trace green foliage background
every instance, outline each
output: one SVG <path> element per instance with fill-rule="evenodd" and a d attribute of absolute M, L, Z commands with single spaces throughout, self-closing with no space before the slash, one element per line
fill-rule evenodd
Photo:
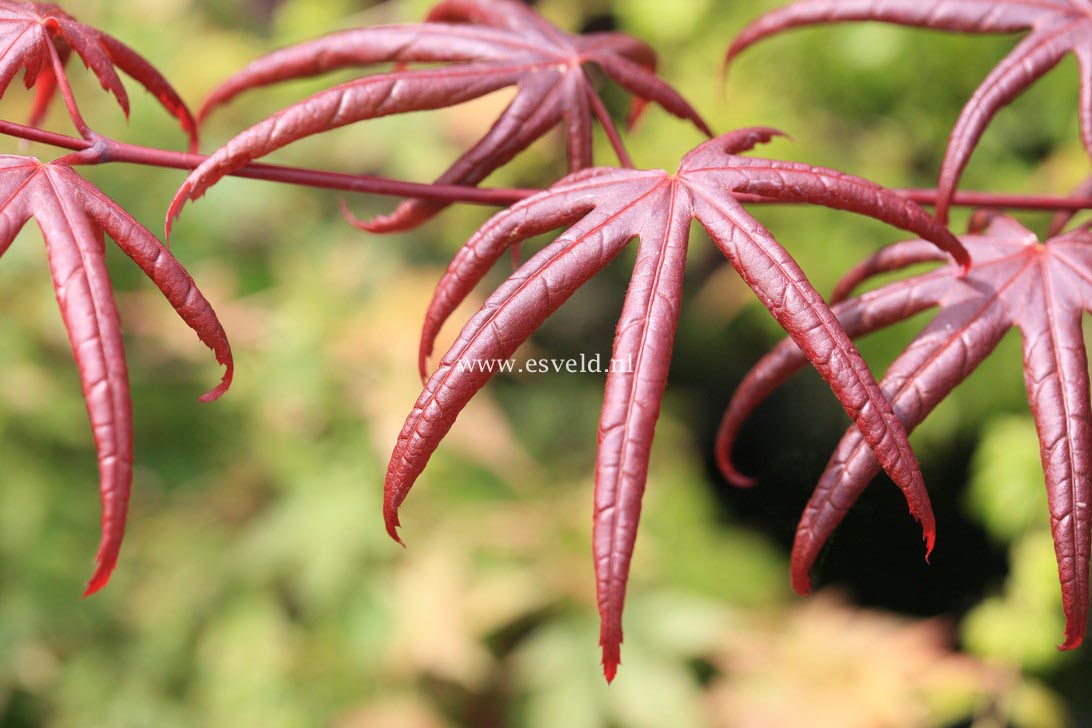
<path fill-rule="evenodd" d="M 695 232 L 692 274 L 664 417 L 660 425 L 628 604 L 623 672 L 610 689 L 599 677 L 590 535 L 592 474 L 601 377 L 569 375 L 502 378 L 472 405 L 431 464 L 404 511 L 406 552 L 386 539 L 379 513 L 383 469 L 397 430 L 417 394 L 416 332 L 432 287 L 448 259 L 490 211 L 460 206 L 414 234 L 370 238 L 342 223 L 334 194 L 228 179 L 186 213 L 173 247 L 221 313 L 237 354 L 236 384 L 224 401 L 201 407 L 195 398 L 218 377 L 209 356 L 123 256 L 111 255 L 126 327 L 135 398 L 138 463 L 129 532 L 120 567 L 107 591 L 80 601 L 98 536 L 93 446 L 37 231 L 27 230 L 4 257 L 0 277 L 0 726 L 526 726 L 531 727 L 1064 725 L 1090 715 L 1080 689 L 1091 675 L 1086 651 L 1062 656 L 1053 649 L 1064 631 L 1034 433 L 1024 398 L 1017 340 L 1011 339 L 914 437 L 928 475 L 932 453 L 957 440 L 975 450 L 968 482 L 944 483 L 1010 566 L 963 610 L 926 619 L 862 608 L 835 587 L 805 602 L 789 593 L 784 545 L 715 496 L 724 487 L 707 467 L 711 420 L 747 367 L 778 337 L 778 329 Z M 957 110 L 1013 39 L 960 37 L 866 25 L 797 32 L 749 51 L 722 86 L 716 72 L 726 44 L 747 20 L 775 3 L 541 0 L 541 11 L 568 29 L 605 16 L 662 51 L 662 73 L 692 99 L 718 131 L 755 124 L 783 127 L 796 141 L 776 141 L 769 154 L 842 168 L 896 187 L 931 186 Z M 67 10 L 131 43 L 157 64 L 195 106 L 217 82 L 262 52 L 342 27 L 418 19 L 428 1 L 285 0 L 265 21 L 266 2 L 71 0 Z M 1062 194 L 1083 178 L 1089 163 L 1076 137 L 1076 65 L 1068 61 L 997 119 L 967 173 L 965 187 Z M 377 121 L 299 144 L 278 156 L 284 162 L 428 180 L 488 125 L 503 97 L 453 110 Z M 756 211 L 824 291 L 859 257 L 899 236 L 881 225 L 836 212 L 782 208 Z M 622 261 L 565 307 L 528 349 L 546 356 L 607 353 L 628 272 Z M 788 464 L 807 463 L 812 481 L 832 442 L 788 438 L 816 423 L 845 426 L 822 387 L 807 385 L 776 405 L 784 421 L 753 436 L 781 441 Z M 147 96 L 137 92 L 128 127 L 93 81 L 81 77 L 76 88 L 96 129 L 135 143 L 182 146 L 182 138 Z M 171 171 L 109 166 L 86 173 L 155 231 L 182 176 Z M 639 165 L 672 167 L 700 136 L 653 109 L 627 141 Z M 209 150 L 263 115 L 329 82 L 302 82 L 250 95 L 214 117 L 203 142 Z M 559 146 L 543 143 L 490 182 L 541 186 L 563 170 Z M 879 372 L 921 324 L 920 319 L 862 343 Z M 0 117 L 21 120 L 30 97 L 13 83 Z M 388 200 L 351 200 L 358 215 L 390 209 Z M 607 102 L 621 115 L 626 98 L 610 90 Z"/>

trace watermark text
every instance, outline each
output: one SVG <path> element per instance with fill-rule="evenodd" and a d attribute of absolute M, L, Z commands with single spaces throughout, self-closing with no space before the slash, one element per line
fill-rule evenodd
<path fill-rule="evenodd" d="M 634 373 L 634 364 L 632 356 L 614 359 L 606 359 L 598 354 L 590 356 L 582 353 L 579 357 L 567 358 L 532 358 L 520 361 L 513 359 L 466 359 L 457 361 L 456 369 L 461 372 L 474 372 L 496 374 L 506 373 L 511 374 L 591 374 Z"/>

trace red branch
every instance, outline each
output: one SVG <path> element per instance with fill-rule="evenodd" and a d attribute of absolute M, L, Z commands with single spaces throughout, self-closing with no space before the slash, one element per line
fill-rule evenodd
<path fill-rule="evenodd" d="M 343 173 L 258 163 L 253 163 L 234 172 L 232 176 L 324 189 L 366 194 L 505 207 L 527 198 L 541 190 L 513 188 L 484 188 L 456 185 L 415 183 L 375 176 Z M 202 155 L 138 146 L 100 137 L 88 140 L 47 131 L 11 122 L 0 120 L 0 134 L 78 152 L 65 160 L 73 164 L 127 163 L 192 171 L 209 157 Z M 1092 208 L 1092 197 L 1035 196 L 978 192 L 956 192 L 952 205 L 964 207 L 1052 211 L 1078 211 Z M 903 189 L 896 192 L 921 205 L 935 206 L 937 197 L 936 189 Z M 785 201 L 736 192 L 735 196 L 740 202 L 762 204 L 793 204 Z"/>
<path fill-rule="evenodd" d="M 526 198 L 539 191 L 534 189 L 494 189 L 452 185 L 422 184 L 366 175 L 340 173 L 309 169 L 254 163 L 234 172 L 233 176 L 340 191 L 409 198 L 415 198 L 505 207 Z M 15 123 L 0 120 L 0 134 L 70 150 L 77 153 L 66 157 L 64 161 L 73 164 L 127 163 L 192 171 L 209 157 L 203 155 L 137 146 L 101 137 L 89 140 L 46 131 Z"/>

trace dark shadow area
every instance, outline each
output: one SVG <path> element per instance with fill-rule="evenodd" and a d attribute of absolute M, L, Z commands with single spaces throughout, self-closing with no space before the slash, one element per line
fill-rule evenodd
<path fill-rule="evenodd" d="M 940 447 L 932 446 L 919 457 L 937 521 L 937 543 L 929 564 L 925 562 L 921 530 L 909 513 L 904 496 L 885 475 L 877 478 L 853 507 L 824 550 L 812 573 L 815 588 L 835 587 L 850 594 L 858 604 L 921 616 L 943 615 L 956 620 L 1002 583 L 1007 572 L 1007 556 L 967 514 L 962 506 L 970 462 L 976 446 L 974 433 Z M 830 456 L 849 422 L 824 382 L 810 369 L 803 371 L 762 405 L 743 429 L 735 451 L 736 464 L 744 473 L 758 478 L 758 486 L 748 489 L 735 488 L 724 480 L 713 461 L 716 429 L 730 396 L 750 365 L 767 349 L 762 332 L 754 329 L 745 314 L 716 343 L 680 341 L 680 350 L 704 345 L 709 351 L 734 351 L 719 371 L 686 355 L 677 356 L 670 387 L 676 394 L 685 389 L 692 422 L 717 499 L 736 522 L 764 533 L 789 553 L 800 516 Z"/>

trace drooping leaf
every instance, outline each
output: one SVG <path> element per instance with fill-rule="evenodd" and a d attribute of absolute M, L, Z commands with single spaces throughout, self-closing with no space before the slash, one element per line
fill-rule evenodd
<path fill-rule="evenodd" d="M 200 119 L 246 90 L 296 78 L 314 76 L 337 69 L 397 62 L 395 71 L 375 74 L 322 91 L 281 111 L 235 137 L 189 177 L 172 204 L 170 218 L 176 217 L 184 202 L 198 197 L 224 175 L 299 139 L 359 121 L 395 114 L 452 106 L 513 85 L 517 94 L 486 135 L 436 180 L 441 184 L 475 185 L 555 127 L 566 127 L 570 172 L 592 166 L 593 115 L 618 145 L 617 133 L 584 67 L 595 63 L 608 77 L 641 99 L 654 102 L 712 136 L 708 127 L 686 100 L 655 75 L 656 56 L 645 43 L 619 33 L 569 34 L 548 23 L 527 5 L 516 0 L 446 0 L 435 7 L 424 24 L 369 27 L 339 32 L 277 51 L 255 61 L 217 88 L 203 106 Z M 377 233 L 415 228 L 447 205 L 411 198 L 400 205 L 394 213 L 367 222 L 355 221 L 360 227 Z M 446 64 L 415 69 L 404 66 L 413 63 Z"/>
<path fill-rule="evenodd" d="M 81 23 L 52 3 L 17 2 L 10 0 L 0 0 L 0 96 L 21 68 L 25 70 L 24 81 L 27 89 L 39 84 L 31 116 L 31 124 L 39 124 L 57 89 L 57 79 L 51 56 L 56 51 L 62 67 L 73 51 L 95 75 L 104 89 L 112 94 L 128 117 L 129 99 L 123 84 L 115 69 L 120 70 L 138 82 L 155 97 L 166 110 L 177 118 L 193 149 L 197 148 L 197 125 L 187 106 L 166 79 L 144 58 L 122 42 L 103 32 Z"/>
<path fill-rule="evenodd" d="M 879 21 L 901 25 L 965 33 L 1011 33 L 1025 30 L 1030 32 L 986 78 L 969 101 L 952 131 L 939 178 L 937 214 L 942 221 L 946 220 L 951 198 L 974 149 L 994 115 L 1072 52 L 1077 59 L 1081 77 L 1079 114 L 1082 141 L 1092 156 L 1092 7 L 1088 0 L 802 0 L 763 15 L 742 31 L 732 44 L 726 57 L 729 61 L 760 40 L 792 28 L 855 21 Z"/>
<path fill-rule="evenodd" d="M 699 146 L 685 158 L 674 176 L 662 170 L 592 169 L 577 174 L 493 217 L 458 253 L 440 283 L 428 311 L 421 344 L 422 373 L 440 327 L 507 249 L 530 238 L 564 226 L 568 230 L 517 270 L 486 302 L 441 361 L 409 416 L 392 455 L 386 480 L 385 515 L 388 531 L 397 540 L 398 509 L 430 457 L 469 400 L 492 377 L 495 362 L 509 358 L 530 335 L 579 288 L 615 258 L 635 237 L 640 239 L 637 260 L 614 343 L 614 359 L 633 362 L 632 370 L 609 373 L 600 425 L 595 497 L 594 542 L 604 668 L 608 681 L 616 673 L 622 636 L 621 615 L 652 441 L 666 380 L 681 301 L 682 280 L 691 221 L 696 218 L 765 306 L 803 348 L 906 495 L 913 515 L 921 522 L 928 544 L 933 540 L 933 518 L 914 455 L 893 412 L 855 348 L 791 256 L 730 194 L 736 192 L 822 205 L 869 215 L 925 236 L 964 262 L 967 254 L 951 234 L 917 206 L 894 193 L 863 179 L 808 165 L 737 156 L 779 132 L 762 128 L 736 131 Z"/>
<path fill-rule="evenodd" d="M 1084 638 L 1089 597 L 1090 471 L 1092 464 L 1092 428 L 1087 359 L 1081 325 L 1082 314 L 1092 309 L 1092 233 L 1080 229 L 1042 242 L 1011 218 L 1000 216 L 991 219 L 983 232 L 962 237 L 974 263 L 965 278 L 958 267 L 949 265 L 846 299 L 856 286 L 875 275 L 942 258 L 922 240 L 899 243 L 884 249 L 849 273 L 837 289 L 833 310 L 851 337 L 864 335 L 936 306 L 941 311 L 890 367 L 881 385 L 906 429 L 911 431 L 992 352 L 1005 333 L 1015 326 L 1023 337 L 1025 382 L 1039 437 L 1067 625 L 1063 649 L 1075 648 Z M 793 584 L 802 594 L 810 591 L 809 572 L 827 539 L 881 468 L 857 432 L 848 429 L 824 472 L 798 527 L 792 558 Z M 718 435 L 717 456 L 726 477 L 739 485 L 749 484 L 731 464 L 731 450 L 742 422 L 765 397 L 807 362 L 795 343 L 785 340 L 752 369 L 732 399 Z"/>
<path fill-rule="evenodd" d="M 86 590 L 89 595 L 106 584 L 115 565 L 123 537 L 131 484 L 133 452 L 132 412 L 126 363 L 118 312 L 105 262 L 104 234 L 109 235 L 161 290 L 172 306 L 226 368 L 221 383 L 201 399 L 212 402 L 229 387 L 234 369 L 230 346 L 213 309 L 183 267 L 155 237 L 115 203 L 65 164 L 44 164 L 32 157 L 0 155 L 0 256 L 30 218 L 36 220 L 45 240 L 53 284 L 80 375 L 97 450 L 102 504 L 102 538 L 96 560 L 96 569 Z"/>

